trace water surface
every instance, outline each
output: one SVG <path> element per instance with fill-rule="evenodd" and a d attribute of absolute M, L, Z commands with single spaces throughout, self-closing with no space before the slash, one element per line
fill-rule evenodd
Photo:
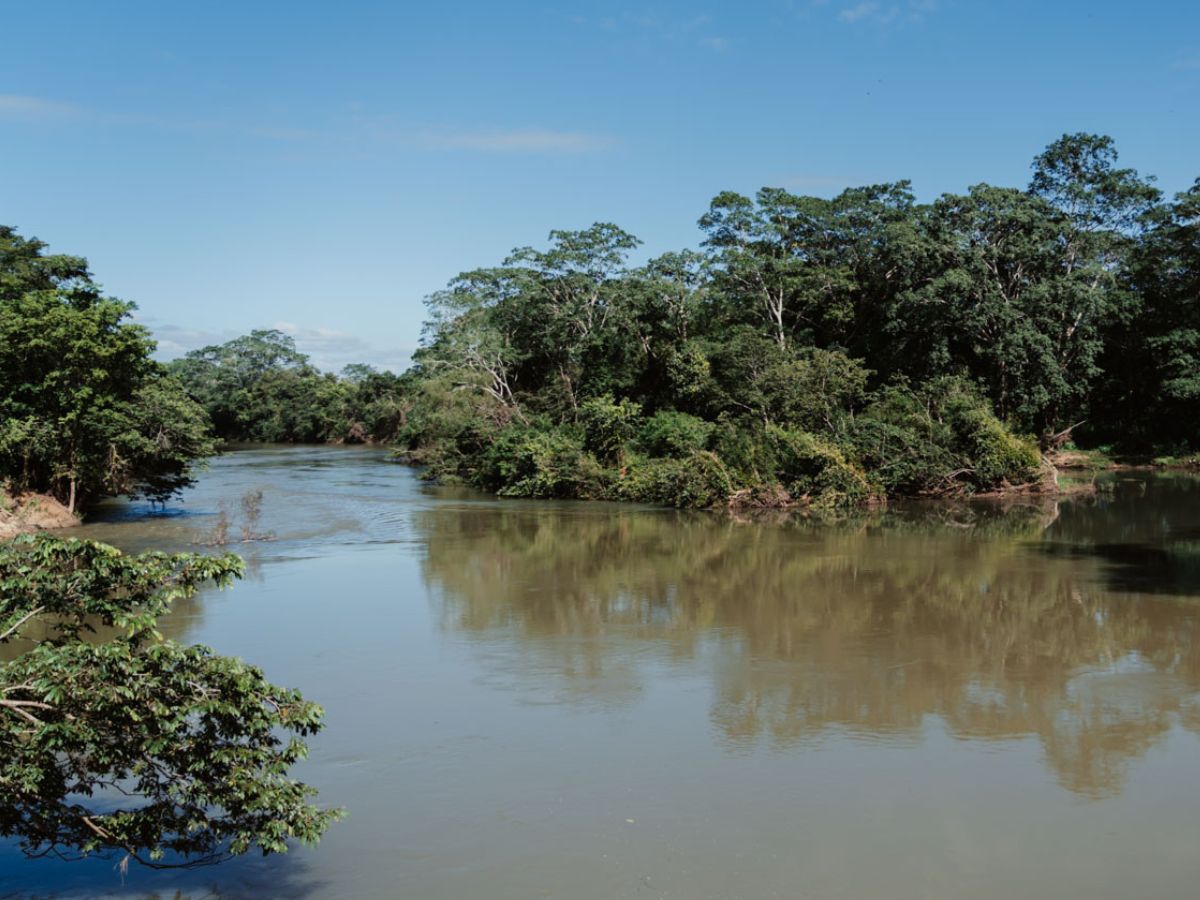
<path fill-rule="evenodd" d="M 143 505 L 113 503 L 77 532 L 131 549 L 198 549 L 226 505 L 236 537 L 240 496 L 262 489 L 267 542 L 233 546 L 251 561 L 247 579 L 224 593 L 208 592 L 180 606 L 165 624 L 171 636 L 246 657 L 325 706 L 329 723 L 298 774 L 351 814 L 316 849 L 189 872 L 114 871 L 112 860 L 69 865 L 27 861 L 0 844 L 0 897 L 829 898 L 1195 897 L 1200 870 L 1200 479 L 1123 475 L 1096 495 L 1044 506 L 920 506 L 836 522 L 750 521 L 621 505 L 506 501 L 427 485 L 377 450 L 340 448 L 262 448 L 222 456 L 181 505 L 155 516 Z"/>

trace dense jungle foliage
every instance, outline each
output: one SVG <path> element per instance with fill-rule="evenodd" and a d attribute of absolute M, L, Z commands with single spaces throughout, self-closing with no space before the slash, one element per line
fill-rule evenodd
<path fill-rule="evenodd" d="M 54 495 L 75 511 L 102 497 L 122 494 L 164 501 L 192 483 L 195 464 L 216 452 L 219 441 L 359 441 L 392 439 L 404 421 L 402 378 L 364 365 L 348 366 L 341 376 L 318 373 L 286 334 L 262 330 L 220 346 L 204 348 L 165 365 L 151 358 L 156 346 L 147 328 L 131 321 L 134 305 L 104 295 L 81 257 L 45 253 L 45 243 L 21 237 L 12 227 L 0 227 L 0 497 L 34 492 Z"/>
<path fill-rule="evenodd" d="M 297 350 L 293 338 L 276 330 L 258 330 L 224 344 L 200 348 L 168 364 L 168 370 L 179 378 L 191 396 L 201 404 L 210 416 L 216 436 L 225 441 L 300 443 L 386 441 L 393 439 L 405 420 L 403 377 L 362 364 L 348 365 L 339 376 L 317 370 L 306 355 Z"/>
<path fill-rule="evenodd" d="M 192 463 L 212 453 L 215 447 L 204 411 L 188 397 L 181 383 L 150 357 L 155 345 L 146 329 L 129 321 L 134 305 L 104 296 L 80 257 L 44 254 L 45 243 L 20 237 L 12 228 L 0 226 L 0 486 L 17 495 L 28 490 L 52 494 L 75 509 L 100 496 L 122 494 L 165 500 L 191 483 Z"/>
<path fill-rule="evenodd" d="M 513 496 L 626 499 L 680 505 L 872 502 L 890 495 L 975 493 L 1037 483 L 1047 472 L 1041 451 L 1069 442 L 1131 454 L 1184 454 L 1200 445 L 1200 182 L 1170 201 L 1133 169 L 1121 168 L 1111 138 L 1066 134 L 1036 158 L 1028 188 L 976 187 L 918 204 L 907 182 L 851 188 L 828 200 L 765 187 L 753 197 L 719 193 L 700 220 L 701 250 L 673 252 L 633 265 L 639 240 L 611 223 L 551 234 L 547 249 L 520 248 L 496 267 L 466 271 L 428 300 L 430 319 L 413 367 L 401 376 L 352 365 L 339 376 L 318 371 L 285 334 L 262 330 L 161 366 L 145 329 L 127 321 L 132 306 L 101 295 L 81 258 L 42 255 L 43 244 L 0 229 L 0 475 L 12 490 L 48 490 L 63 498 L 128 493 L 164 498 L 189 482 L 189 465 L 223 441 L 388 441 L 434 476 Z"/>
<path fill-rule="evenodd" d="M 513 496 L 607 498 L 702 506 L 723 502 L 843 504 L 902 494 L 973 493 L 1033 483 L 1044 474 L 1041 450 L 1072 440 L 1136 451 L 1182 452 L 1200 444 L 1200 184 L 1166 203 L 1150 179 L 1119 165 L 1111 138 L 1078 134 L 1064 136 L 1035 159 L 1028 189 L 974 185 L 965 193 L 918 204 L 907 182 L 852 188 L 829 200 L 767 187 L 752 198 L 722 192 L 701 218 L 702 250 L 669 253 L 634 267 L 629 260 L 640 241 L 612 224 L 551 233 L 548 249 L 519 248 L 499 266 L 464 272 L 428 301 L 431 318 L 412 373 L 417 389 L 399 442 L 434 474 Z"/>

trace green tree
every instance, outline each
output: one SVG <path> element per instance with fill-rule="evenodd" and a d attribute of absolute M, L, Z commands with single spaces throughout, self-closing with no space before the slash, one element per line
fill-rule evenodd
<path fill-rule="evenodd" d="M 150 358 L 154 344 L 145 328 L 128 321 L 135 306 L 103 295 L 80 258 L 44 255 L 42 242 L 22 239 L 10 228 L 0 229 L 0 477 L 15 491 L 33 490 L 53 493 L 73 510 L 101 496 L 122 493 L 164 500 L 191 483 L 192 464 L 213 452 L 203 411 L 188 400 L 178 383 Z"/>
<path fill-rule="evenodd" d="M 913 201 L 908 181 L 848 189 L 832 199 L 794 195 L 777 188 L 760 190 L 753 201 L 731 192 L 718 195 L 700 222 L 713 265 L 715 286 L 723 301 L 724 315 L 734 322 L 764 328 L 782 347 L 791 341 L 828 348 L 881 351 L 877 333 L 884 323 L 879 319 L 910 269 L 915 219 Z"/>
<path fill-rule="evenodd" d="M 901 296 L 892 328 L 910 361 L 904 372 L 917 378 L 941 374 L 967 374 L 984 384 L 998 414 L 1028 430 L 1049 433 L 1087 415 L 1088 400 L 1098 379 L 1106 331 L 1125 315 L 1128 298 L 1119 281 L 1111 236 L 1085 235 L 1068 214 L 1038 194 L 978 184 L 965 195 L 945 195 L 934 204 L 927 218 L 927 277 Z"/>
<path fill-rule="evenodd" d="M 0 546 L 0 702 L 0 835 L 17 838 L 28 855 L 66 858 L 112 853 L 155 867 L 216 862 L 258 846 L 264 853 L 286 852 L 289 838 L 314 843 L 339 813 L 312 805 L 313 789 L 288 777 L 288 769 L 306 754 L 304 739 L 322 728 L 322 710 L 295 691 L 271 685 L 257 668 L 200 646 L 185 646 L 160 638 L 154 623 L 175 602 L 207 583 L 226 585 L 243 571 L 238 558 L 149 553 L 130 557 L 107 545 L 41 536 L 21 537 Z"/>
<path fill-rule="evenodd" d="M 389 372 L 380 372 L 361 364 L 349 366 L 342 376 L 321 372 L 296 348 L 294 338 L 277 330 L 256 330 L 225 343 L 197 349 L 170 363 L 168 368 L 180 378 L 190 395 L 202 404 L 212 418 L 216 435 L 227 441 L 318 443 L 330 441 L 360 442 L 393 440 L 404 423 L 408 404 L 403 395 L 401 379 Z"/>
<path fill-rule="evenodd" d="M 1178 194 L 1172 203 L 1159 211 L 1154 225 L 1138 244 L 1131 275 L 1139 303 L 1136 315 L 1126 328 L 1116 329 L 1109 336 L 1105 358 L 1107 377 L 1101 397 L 1107 413 L 1094 430 L 1102 437 L 1137 450 L 1157 447 L 1178 452 L 1200 448 L 1200 301 L 1200 179 L 1188 191 Z"/>
<path fill-rule="evenodd" d="M 718 283 L 727 299 L 744 319 L 764 328 L 781 347 L 785 346 L 798 321 L 809 320 L 802 296 L 806 281 L 805 261 L 796 253 L 800 238 L 797 232 L 811 211 L 805 208 L 820 204 L 818 199 L 797 197 L 782 190 L 764 188 L 754 201 L 733 192 L 726 192 L 715 197 L 699 224 L 706 235 L 705 245 L 717 256 Z"/>
<path fill-rule="evenodd" d="M 627 399 L 616 401 L 609 395 L 588 399 L 580 408 L 580 418 L 584 434 L 584 448 L 602 462 L 619 466 L 624 463 L 626 446 L 633 437 L 641 411 L 641 405 Z"/>
<path fill-rule="evenodd" d="M 264 411 L 253 402 L 253 392 L 263 378 L 278 371 L 308 369 L 308 357 L 296 350 L 294 338 L 277 330 L 255 330 L 248 334 L 219 345 L 212 345 L 191 351 L 182 358 L 171 362 L 168 367 L 185 385 L 192 396 L 205 407 L 213 421 L 217 434 L 226 439 L 270 439 L 254 434 Z"/>

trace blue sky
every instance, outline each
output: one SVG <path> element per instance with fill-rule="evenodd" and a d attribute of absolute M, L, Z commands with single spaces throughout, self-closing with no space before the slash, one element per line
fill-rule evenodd
<path fill-rule="evenodd" d="M 514 246 L 543 243 L 548 231 L 610 220 L 643 238 L 648 255 L 698 243 L 696 221 L 716 192 L 772 185 L 827 196 L 846 185 L 910 178 L 922 200 L 981 181 L 1024 186 L 1031 157 L 1063 131 L 1111 133 L 1126 164 L 1155 175 L 1168 193 L 1184 189 L 1200 174 L 1200 4 L 1193 2 L 983 2 L 979 0 L 787 0 L 733 3 L 596 3 L 530 2 L 384 3 L 62 2 L 5 3 L 0 24 L 0 221 L 51 243 L 51 249 L 84 254 L 108 292 L 136 302 L 167 356 L 259 327 L 283 327 L 325 368 L 359 360 L 401 368 L 419 338 L 423 297 L 461 270 L 497 262 Z"/>

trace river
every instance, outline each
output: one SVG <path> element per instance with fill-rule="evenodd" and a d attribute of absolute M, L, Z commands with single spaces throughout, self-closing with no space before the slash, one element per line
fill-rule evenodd
<path fill-rule="evenodd" d="M 297 775 L 319 787 L 321 801 L 350 811 L 317 848 L 183 872 L 117 871 L 112 860 L 68 864 L 24 860 L 12 845 L 0 845 L 0 897 L 257 898 L 890 898 L 1194 898 L 1200 880 L 1200 479 L 1136 473 L 1105 477 L 1100 493 L 1054 504 L 919 506 L 821 524 L 799 518 L 765 521 L 608 504 L 513 501 L 428 485 L 381 450 L 267 446 L 226 454 L 164 515 L 139 504 L 112 502 L 76 533 L 129 549 L 196 550 L 227 507 L 235 537 L 244 493 L 263 491 L 261 529 L 275 539 L 231 546 L 250 561 L 245 581 L 180 605 L 163 624 L 170 636 L 247 658 L 325 707 L 328 723 Z"/>

